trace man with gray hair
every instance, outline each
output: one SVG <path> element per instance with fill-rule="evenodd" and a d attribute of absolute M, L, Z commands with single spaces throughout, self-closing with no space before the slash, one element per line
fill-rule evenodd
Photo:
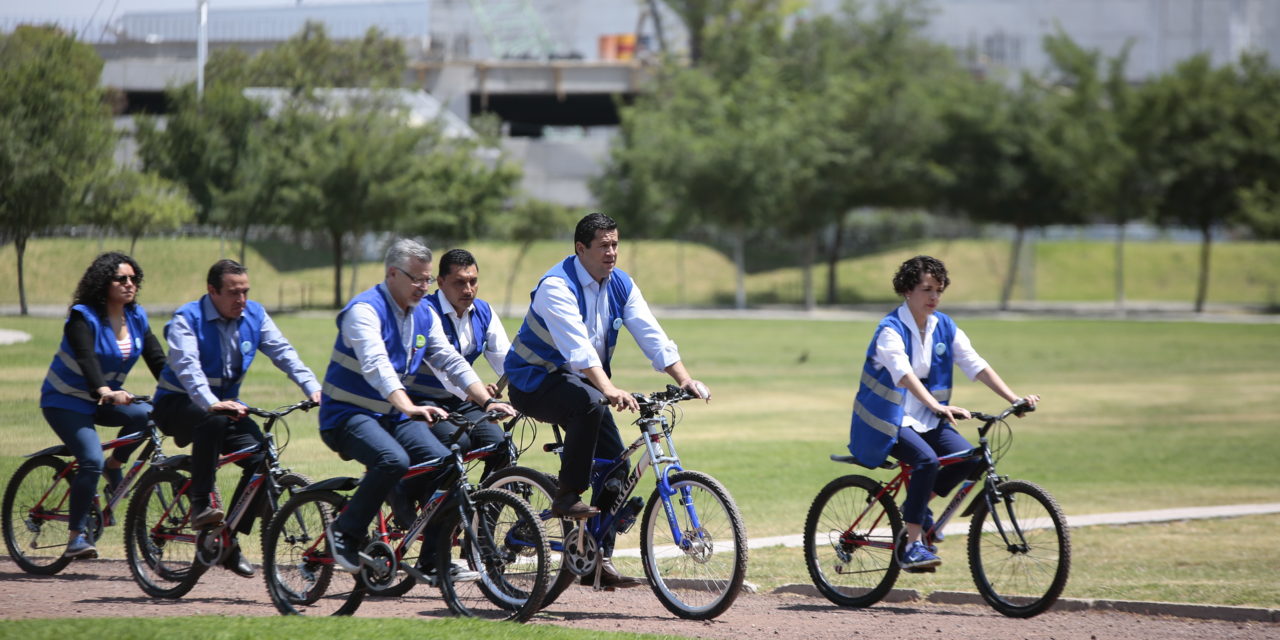
<path fill-rule="evenodd" d="M 442 408 L 415 405 L 406 393 L 403 380 L 425 362 L 448 378 L 450 383 L 466 391 L 470 400 L 485 408 L 515 416 L 511 406 L 494 400 L 466 360 L 453 348 L 429 307 L 420 303 L 433 281 L 431 251 L 414 240 L 398 239 L 386 252 L 384 281 L 354 297 L 337 315 L 339 331 L 324 381 L 319 420 L 322 440 L 333 450 L 367 466 L 365 474 L 345 510 L 333 521 L 328 535 L 335 562 L 344 570 L 358 573 L 364 534 L 385 498 L 391 502 L 396 520 L 407 526 L 414 516 L 413 500 L 434 490 L 434 478 L 407 488 L 400 480 L 410 465 L 450 454 L 426 425 L 448 415 Z M 431 545 L 424 545 L 420 569 L 432 570 Z"/>

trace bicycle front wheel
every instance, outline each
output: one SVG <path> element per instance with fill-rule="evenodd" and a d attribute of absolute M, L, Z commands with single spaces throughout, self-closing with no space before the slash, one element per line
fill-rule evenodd
<path fill-rule="evenodd" d="M 60 477 L 68 463 L 54 456 L 40 456 L 27 460 L 16 470 L 7 486 L 3 500 L 3 527 L 4 541 L 10 557 L 25 572 L 41 575 L 53 575 L 65 568 L 72 560 L 62 556 L 69 535 L 68 526 L 71 477 Z"/>
<path fill-rule="evenodd" d="M 345 500 L 341 495 L 328 491 L 310 491 L 298 494 L 279 509 L 263 531 L 263 573 L 269 595 L 277 610 L 283 615 L 352 615 L 363 601 L 365 591 L 357 575 L 345 572 L 334 564 L 326 529 L 341 510 Z"/>
<path fill-rule="evenodd" d="M 146 474 L 138 484 L 127 510 L 124 537 L 129 567 L 135 581 L 144 592 L 153 597 L 174 599 L 181 597 L 190 591 L 207 568 L 197 560 L 197 537 L 199 532 L 189 524 L 193 512 L 190 497 L 182 490 L 189 479 L 180 472 L 170 469 L 153 469 Z"/>
<path fill-rule="evenodd" d="M 646 506 L 641 528 L 641 553 L 643 566 L 651 587 L 664 606 L 675 615 L 686 619 L 703 620 L 715 618 L 731 606 L 741 590 L 745 575 L 748 553 L 745 525 L 735 503 L 725 488 L 711 476 L 695 471 L 681 471 L 670 475 L 670 485 L 674 492 L 670 499 L 675 521 L 669 520 L 659 489 L 655 489 Z"/>
<path fill-rule="evenodd" d="M 977 588 L 989 605 L 1006 616 L 1024 618 L 1037 615 L 1048 609 L 1060 597 L 1068 578 L 1071 555 L 1069 533 L 1061 508 L 1049 494 L 1037 485 L 1023 481 L 1005 481 L 997 487 L 1002 498 L 990 504 L 982 496 L 972 518 L 968 540 L 970 567 Z"/>
<path fill-rule="evenodd" d="M 481 483 L 486 488 L 502 489 L 512 493 L 529 503 L 533 510 L 542 520 L 551 545 L 550 569 L 553 581 L 541 605 L 544 609 L 554 602 L 578 577 L 562 565 L 563 539 L 573 527 L 572 521 L 554 517 L 551 513 L 551 502 L 558 489 L 558 481 L 553 476 L 531 468 L 515 466 L 496 471 Z"/>
<path fill-rule="evenodd" d="M 542 520 L 523 500 L 508 492 L 495 489 L 483 489 L 470 495 L 474 509 L 467 523 L 462 522 L 460 515 L 451 515 L 442 528 L 436 558 L 441 592 L 450 610 L 459 615 L 496 620 L 526 621 L 540 609 L 551 580 L 550 550 Z M 456 565 L 452 559 L 459 557 L 461 561 Z"/>
<path fill-rule="evenodd" d="M 881 495 L 882 485 L 871 478 L 857 475 L 849 475 L 834 479 L 819 492 L 809 510 L 804 528 L 804 550 L 806 566 L 813 582 L 820 592 L 835 604 L 851 607 L 867 607 L 879 602 L 895 584 L 900 568 L 894 560 L 894 541 L 899 539 L 903 524 L 898 507 L 888 495 Z"/>

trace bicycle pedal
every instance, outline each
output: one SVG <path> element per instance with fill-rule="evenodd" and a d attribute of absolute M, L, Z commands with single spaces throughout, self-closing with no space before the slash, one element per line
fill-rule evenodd
<path fill-rule="evenodd" d="M 936 573 L 936 567 L 924 567 L 922 568 L 904 568 L 903 571 L 907 573 L 913 573 L 917 574 L 924 573 Z"/>

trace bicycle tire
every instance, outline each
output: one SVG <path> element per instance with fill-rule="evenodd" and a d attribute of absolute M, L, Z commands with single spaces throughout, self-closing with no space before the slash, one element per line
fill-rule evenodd
<path fill-rule="evenodd" d="M 659 491 L 656 487 L 645 508 L 641 529 L 641 561 L 653 592 L 667 609 L 681 618 L 700 620 L 713 619 L 729 608 L 741 591 L 746 571 L 748 553 L 746 529 L 736 504 L 725 488 L 715 479 L 705 473 L 685 470 L 670 475 L 670 485 L 677 493 L 671 497 L 681 536 L 688 542 L 683 549 L 675 541 Z M 690 509 L 697 506 L 696 520 L 702 526 L 694 528 Z M 732 543 L 731 550 L 718 547 L 728 542 Z"/>
<path fill-rule="evenodd" d="M 336 515 L 342 510 L 346 500 L 342 495 L 329 491 L 308 491 L 297 495 L 281 506 L 265 529 L 263 535 L 263 572 L 267 590 L 274 606 L 282 615 L 351 615 L 357 610 L 365 596 L 365 590 L 357 575 L 345 572 L 334 564 L 326 531 Z"/>
<path fill-rule="evenodd" d="M 887 495 L 879 495 L 883 485 L 869 477 L 857 475 L 847 475 L 831 480 L 816 496 L 806 517 L 804 532 L 804 550 L 806 566 L 811 579 L 821 594 L 837 605 L 849 607 L 868 607 L 880 601 L 892 589 L 901 571 L 893 552 L 904 526 L 897 504 Z M 884 531 L 887 519 L 888 531 Z"/>
<path fill-rule="evenodd" d="M 551 581 L 550 550 L 542 520 L 529 505 L 514 494 L 499 489 L 482 489 L 471 494 L 471 502 L 474 506 L 470 526 L 463 528 L 460 514 L 450 514 L 441 527 L 436 556 L 436 571 L 442 596 L 450 610 L 457 615 L 485 619 L 524 622 L 539 611 Z M 453 557 L 459 557 L 467 570 L 480 574 L 478 579 L 460 579 L 463 572 L 454 573 Z"/>
<path fill-rule="evenodd" d="M 1016 537 L 1020 529 L 1022 541 L 1006 540 L 993 524 L 987 524 L 990 511 L 985 495 L 981 495 L 970 525 L 968 548 L 971 573 L 978 590 L 989 605 L 1004 615 L 1017 618 L 1032 617 L 1045 611 L 1055 603 L 1065 587 L 1069 575 L 1071 555 L 1069 530 L 1061 508 L 1049 493 L 1034 483 L 1016 480 L 1003 482 L 997 486 L 1002 498 L 996 505 L 997 518 L 1007 534 Z M 1017 523 L 1016 531 L 1010 528 L 1013 522 Z"/>
<path fill-rule="evenodd" d="M 68 477 L 57 483 L 65 486 L 59 489 L 54 483 L 67 466 L 67 462 L 54 456 L 38 456 L 24 461 L 13 474 L 5 490 L 3 501 L 3 523 L 4 541 L 10 558 L 25 572 L 38 575 L 55 575 L 73 560 L 62 556 L 69 533 L 67 517 L 71 483 Z M 35 506 L 53 502 L 55 508 L 49 509 L 43 506 L 37 511 Z"/>
<path fill-rule="evenodd" d="M 495 472 L 482 482 L 482 487 L 507 490 L 529 503 L 533 510 L 543 521 L 549 541 L 562 540 L 573 527 L 572 521 L 552 516 L 550 511 L 552 500 L 558 490 L 558 480 L 549 474 L 528 467 L 512 466 Z M 552 545 L 550 564 L 553 580 L 541 605 L 544 609 L 553 603 L 578 577 L 562 565 L 562 552 L 555 549 Z"/>
<path fill-rule="evenodd" d="M 190 526 L 192 507 L 189 495 L 182 490 L 189 480 L 187 476 L 173 469 L 152 469 L 145 474 L 135 489 L 126 514 L 124 538 L 129 568 L 134 580 L 144 593 L 153 597 L 171 599 L 180 598 L 191 590 L 207 568 L 197 560 L 196 538 L 200 532 Z"/>

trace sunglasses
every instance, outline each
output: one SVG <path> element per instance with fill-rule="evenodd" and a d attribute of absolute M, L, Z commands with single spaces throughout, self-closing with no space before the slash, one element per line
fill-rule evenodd
<path fill-rule="evenodd" d="M 127 281 L 131 281 L 136 286 L 141 284 L 142 277 L 138 275 L 115 275 L 110 279 L 117 284 L 123 284 Z"/>

